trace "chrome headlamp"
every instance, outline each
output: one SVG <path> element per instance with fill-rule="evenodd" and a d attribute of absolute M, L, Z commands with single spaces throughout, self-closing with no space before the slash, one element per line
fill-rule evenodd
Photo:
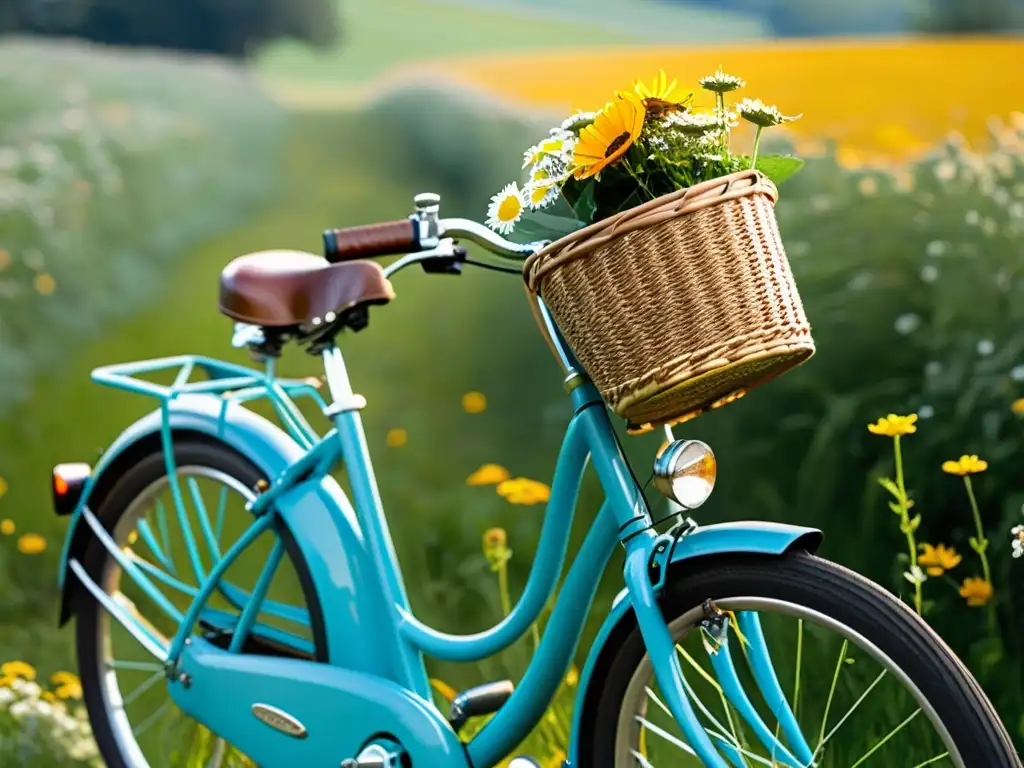
<path fill-rule="evenodd" d="M 659 492 L 689 510 L 698 508 L 709 498 L 714 487 L 717 473 L 717 463 L 711 448 L 703 442 L 695 440 L 674 440 L 666 445 L 655 458 L 653 483 Z"/>

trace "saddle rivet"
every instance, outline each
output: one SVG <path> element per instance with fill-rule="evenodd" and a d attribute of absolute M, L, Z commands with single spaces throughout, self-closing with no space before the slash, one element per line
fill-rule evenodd
<path fill-rule="evenodd" d="M 312 323 L 315 327 L 316 326 L 320 325 L 322 321 L 320 317 L 315 317 L 312 319 Z"/>
<path fill-rule="evenodd" d="M 181 673 L 178 678 L 180 683 L 187 689 L 191 687 L 191 677 L 187 674 Z"/>
<path fill-rule="evenodd" d="M 325 319 L 327 323 L 333 322 L 336 318 L 336 316 L 334 312 L 329 312 L 325 315 Z"/>

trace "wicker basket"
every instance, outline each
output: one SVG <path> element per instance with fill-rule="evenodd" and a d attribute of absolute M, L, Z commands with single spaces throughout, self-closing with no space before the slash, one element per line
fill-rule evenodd
<path fill-rule="evenodd" d="M 645 431 L 658 425 L 677 423 L 732 400 L 809 358 L 815 352 L 811 333 L 782 244 L 774 214 L 777 189 L 762 173 L 750 170 L 731 174 L 657 199 L 598 222 L 553 243 L 528 260 L 524 268 L 528 289 L 543 299 L 577 358 L 616 413 L 630 422 L 631 431 Z"/>

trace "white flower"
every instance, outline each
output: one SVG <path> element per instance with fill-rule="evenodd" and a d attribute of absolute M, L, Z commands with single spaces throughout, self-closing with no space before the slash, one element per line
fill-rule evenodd
<path fill-rule="evenodd" d="M 935 412 L 933 406 L 926 404 L 920 407 L 918 411 L 918 416 L 922 419 L 928 419 L 933 417 Z"/>
<path fill-rule="evenodd" d="M 969 225 L 976 225 L 980 223 L 980 214 L 975 210 L 969 210 L 965 215 L 965 222 Z"/>
<path fill-rule="evenodd" d="M 597 116 L 597 112 L 579 111 L 562 122 L 558 129 L 552 129 L 552 135 L 559 131 L 571 131 L 576 129 L 580 124 L 594 120 Z"/>
<path fill-rule="evenodd" d="M 0 707 L 5 707 L 16 699 L 14 693 L 8 688 L 4 687 L 0 687 Z"/>
<path fill-rule="evenodd" d="M 947 250 L 947 245 L 945 242 L 936 240 L 928 243 L 926 247 L 926 254 L 931 257 L 941 257 Z"/>
<path fill-rule="evenodd" d="M 993 342 L 987 339 L 982 339 L 977 344 L 977 351 L 979 355 L 984 356 L 990 355 L 994 352 L 995 346 Z"/>
<path fill-rule="evenodd" d="M 919 326 L 921 321 L 919 316 L 914 313 L 904 313 L 897 318 L 894 324 L 895 330 L 902 335 L 908 335 L 914 332 Z"/>
<path fill-rule="evenodd" d="M 527 204 L 531 210 L 538 210 L 546 207 L 550 205 L 558 198 L 560 191 L 557 183 L 550 181 L 542 181 L 528 185 L 524 191 Z"/>
<path fill-rule="evenodd" d="M 738 77 L 726 74 L 719 68 L 715 74 L 701 78 L 698 82 L 702 88 L 718 93 L 724 93 L 732 91 L 745 86 L 745 81 Z"/>
<path fill-rule="evenodd" d="M 701 135 L 713 130 L 720 130 L 723 126 L 723 122 L 717 114 L 706 113 L 676 112 L 665 118 L 663 124 L 682 133 L 692 135 Z"/>
<path fill-rule="evenodd" d="M 765 104 L 759 99 L 744 99 L 735 108 L 741 117 L 759 127 L 764 128 L 778 125 L 798 119 L 801 115 L 791 116 L 785 116 L 774 106 Z"/>
<path fill-rule="evenodd" d="M 541 161 L 549 155 L 560 159 L 566 159 L 572 155 L 576 142 L 576 137 L 570 132 L 560 130 L 530 148 L 524 152 L 524 169 Z"/>
<path fill-rule="evenodd" d="M 922 267 L 920 274 L 922 281 L 928 283 L 932 283 L 936 281 L 940 272 L 937 267 L 931 264 L 927 264 Z"/>
<path fill-rule="evenodd" d="M 929 578 L 919 566 L 915 565 L 908 571 L 903 574 L 904 578 L 908 580 L 912 584 L 922 584 Z"/>
<path fill-rule="evenodd" d="M 491 198 L 491 203 L 488 209 L 488 217 L 485 223 L 494 230 L 504 235 L 511 233 L 522 215 L 526 204 L 523 191 L 519 188 L 517 182 L 512 182 Z"/>

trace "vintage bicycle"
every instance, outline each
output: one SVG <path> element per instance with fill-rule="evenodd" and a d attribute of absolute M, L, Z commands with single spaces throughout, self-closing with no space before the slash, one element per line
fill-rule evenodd
<path fill-rule="evenodd" d="M 354 392 L 336 339 L 342 331 L 366 328 L 370 309 L 394 298 L 390 277 L 417 263 L 429 274 L 456 274 L 473 263 L 515 271 L 541 244 L 511 243 L 469 220 L 439 218 L 439 196 L 425 194 L 408 220 L 325 232 L 326 260 L 306 252 L 261 252 L 237 258 L 221 274 L 221 311 L 236 322 L 233 343 L 264 363 L 262 370 L 193 355 L 112 365 L 93 371 L 95 382 L 156 398 L 159 407 L 124 431 L 94 466 L 66 462 L 52 471 L 55 512 L 71 517 L 61 565 L 62 623 L 73 616 L 84 699 L 103 757 L 112 768 L 227 765 L 437 768 L 490 768 L 506 758 L 540 720 L 572 661 L 601 576 L 618 546 L 625 550 L 624 587 L 611 606 L 582 668 L 564 766 L 588 768 L 639 766 L 939 766 L 998 768 L 1021 765 L 1010 739 L 978 684 L 945 644 L 905 604 L 860 576 L 815 556 L 823 535 L 815 529 L 760 521 L 699 526 L 687 515 L 711 495 L 718 468 L 707 444 L 673 437 L 654 459 L 655 504 L 624 457 L 605 403 L 569 349 L 541 298 L 534 299 L 541 327 L 558 359 L 573 411 L 555 469 L 535 561 L 519 602 L 497 626 L 466 636 L 447 634 L 424 624 L 412 613 L 383 510 L 360 418 L 366 400 Z M 490 682 L 457 695 L 447 713 L 433 700 L 424 658 L 469 662 L 499 653 L 528 632 L 562 579 L 576 497 L 589 460 L 607 495 L 560 586 L 540 644 L 522 680 Z M 311 382 L 277 377 L 275 366 L 284 344 L 297 344 L 323 359 L 328 399 Z M 295 402 L 310 397 L 334 427 L 318 435 Z M 269 401 L 281 427 L 246 406 Z M 491 716 L 470 738 L 460 738 L 469 719 Z M 344 466 L 351 500 L 330 472 Z M 471 258 L 463 240 L 483 248 L 485 261 Z M 367 257 L 401 256 L 385 269 Z M 537 765 L 523 756 L 509 765 Z"/>

